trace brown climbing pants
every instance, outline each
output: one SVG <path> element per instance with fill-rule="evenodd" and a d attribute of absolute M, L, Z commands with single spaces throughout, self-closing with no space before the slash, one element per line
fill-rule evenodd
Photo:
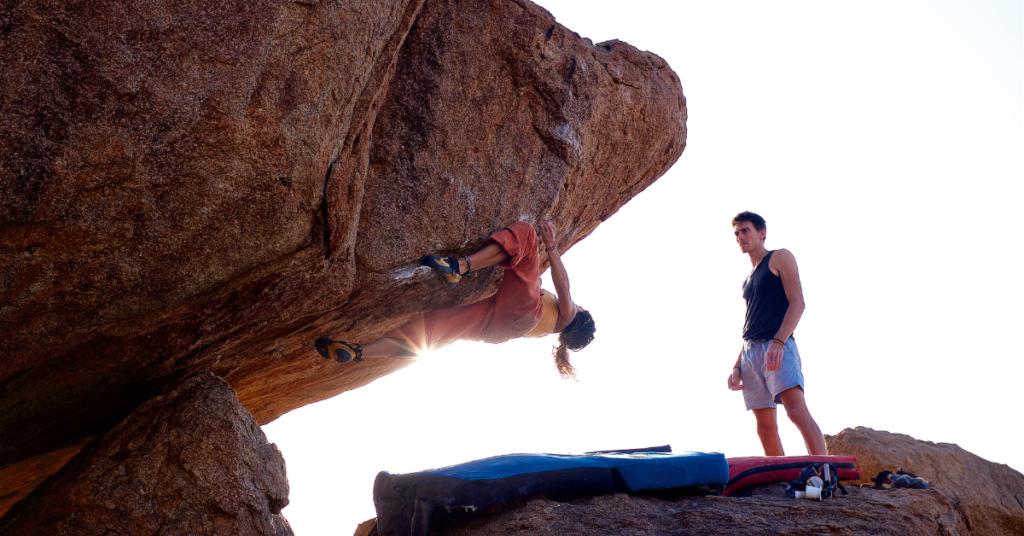
<path fill-rule="evenodd" d="M 542 315 L 543 309 L 540 297 L 539 260 L 536 231 L 529 222 L 517 222 L 490 236 L 486 243 L 497 242 L 511 257 L 498 265 L 506 268 L 497 294 L 478 303 L 449 309 L 433 311 L 413 317 L 408 323 L 384 335 L 384 337 L 404 339 L 418 352 L 435 350 L 457 340 L 470 340 L 499 343 L 522 336 L 532 330 L 538 323 Z"/>

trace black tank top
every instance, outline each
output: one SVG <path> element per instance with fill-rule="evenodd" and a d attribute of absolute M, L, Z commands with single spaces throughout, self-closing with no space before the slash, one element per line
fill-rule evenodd
<path fill-rule="evenodd" d="M 746 301 L 747 307 L 743 332 L 743 339 L 748 340 L 758 339 L 767 340 L 775 337 L 781 325 L 789 304 L 782 282 L 780 277 L 771 272 L 769 265 L 770 258 L 775 251 L 770 251 L 760 262 L 743 284 L 743 296 Z"/>

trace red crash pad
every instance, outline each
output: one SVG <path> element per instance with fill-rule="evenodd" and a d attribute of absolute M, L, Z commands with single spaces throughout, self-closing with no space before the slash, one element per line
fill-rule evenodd
<path fill-rule="evenodd" d="M 838 471 L 840 480 L 860 479 L 860 471 L 853 465 L 858 459 L 854 456 L 780 456 L 778 457 L 746 457 L 726 458 L 729 466 L 729 481 L 722 493 L 724 497 L 737 490 L 751 485 L 783 481 L 788 482 L 796 479 L 804 468 L 812 463 L 831 463 L 835 465 Z"/>

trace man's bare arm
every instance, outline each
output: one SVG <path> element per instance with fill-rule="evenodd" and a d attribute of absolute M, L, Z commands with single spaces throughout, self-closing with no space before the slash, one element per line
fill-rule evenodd
<path fill-rule="evenodd" d="M 795 257 L 788 250 L 780 249 L 773 254 L 769 262 L 769 269 L 781 278 L 783 286 L 789 305 L 783 319 L 782 323 L 773 340 L 768 346 L 766 354 L 766 368 L 770 371 L 777 370 L 781 365 L 784 354 L 784 344 L 793 333 L 802 315 L 805 306 Z"/>
<path fill-rule="evenodd" d="M 552 280 L 558 300 L 559 318 L 558 325 L 563 328 L 570 323 L 575 316 L 578 308 L 571 298 L 568 274 L 561 260 L 557 242 L 555 238 L 555 227 L 553 222 L 547 222 L 540 225 L 541 234 L 548 253 Z"/>
<path fill-rule="evenodd" d="M 741 374 L 740 365 L 742 357 L 742 351 L 741 351 L 733 368 L 728 379 L 728 387 L 732 390 L 742 390 L 743 386 L 741 378 Z"/>
<path fill-rule="evenodd" d="M 770 259 L 769 268 L 778 274 L 782 281 L 783 287 L 789 304 L 781 325 L 774 338 L 785 342 L 793 334 L 805 308 L 801 283 L 795 258 L 788 250 L 780 249 Z"/>

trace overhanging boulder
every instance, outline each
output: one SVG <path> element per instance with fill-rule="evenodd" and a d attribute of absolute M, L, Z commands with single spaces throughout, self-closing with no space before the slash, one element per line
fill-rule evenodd
<path fill-rule="evenodd" d="M 402 359 L 382 359 L 344 368 L 316 357 L 311 342 L 323 334 L 364 343 L 423 310 L 472 302 L 492 293 L 501 270 L 494 267 L 448 293 L 414 266 L 428 252 L 465 253 L 495 229 L 517 220 L 558 219 L 560 243 L 570 247 L 666 171 L 684 150 L 686 110 L 679 79 L 662 59 L 617 41 L 595 45 L 557 24 L 548 12 L 524 0 L 359 0 L 341 3 L 241 1 L 154 3 L 101 0 L 84 3 L 36 0 L 11 4 L 0 11 L 0 125 L 0 434 L 0 513 L 18 500 L 89 440 L 110 428 L 168 384 L 198 371 L 212 371 L 226 379 L 261 424 L 292 409 L 359 387 L 408 364 Z"/>

